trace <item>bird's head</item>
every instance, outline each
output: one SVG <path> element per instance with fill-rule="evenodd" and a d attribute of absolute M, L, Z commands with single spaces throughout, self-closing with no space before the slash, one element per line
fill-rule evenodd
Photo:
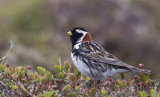
<path fill-rule="evenodd" d="M 86 42 L 87 41 L 91 41 L 92 39 L 92 38 L 89 32 L 87 32 L 87 30 L 85 28 L 81 27 L 77 27 L 68 32 L 67 33 L 70 37 L 72 43 L 72 47 L 78 43 Z"/>

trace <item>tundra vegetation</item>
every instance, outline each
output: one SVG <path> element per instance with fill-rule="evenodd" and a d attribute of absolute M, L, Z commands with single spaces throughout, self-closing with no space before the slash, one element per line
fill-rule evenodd
<path fill-rule="evenodd" d="M 138 75 L 133 76 L 127 80 L 124 78 L 124 74 L 121 74 L 121 79 L 112 79 L 111 77 L 107 79 L 102 81 L 100 81 L 100 84 L 95 83 L 97 82 L 92 83 L 91 87 L 87 87 L 86 84 L 90 79 L 89 77 L 86 77 L 79 72 L 75 66 L 73 72 L 70 72 L 71 66 L 71 64 L 67 61 L 62 65 L 54 65 L 54 69 L 57 73 L 53 74 L 45 68 L 40 66 L 37 67 L 37 71 L 33 72 L 32 70 L 32 66 L 28 66 L 26 67 L 22 66 L 16 67 L 12 67 L 11 64 L 1 64 L 0 67 L 0 96 L 3 97 L 9 96 L 9 97 L 13 96 L 28 97 L 37 97 L 35 96 L 42 97 L 94 97 L 100 96 L 105 97 L 118 97 L 135 96 L 144 97 L 148 96 L 153 97 L 159 97 L 160 95 L 160 80 L 155 79 L 151 79 L 150 80 L 149 75 L 143 73 L 143 72 Z"/>

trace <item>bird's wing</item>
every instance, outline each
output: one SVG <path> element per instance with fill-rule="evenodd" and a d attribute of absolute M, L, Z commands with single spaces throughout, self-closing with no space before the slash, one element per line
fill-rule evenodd
<path fill-rule="evenodd" d="M 125 69 L 130 70 L 129 68 L 133 68 L 133 66 L 131 66 L 121 61 L 117 58 L 108 52 L 101 46 L 95 43 L 94 41 L 92 41 L 88 42 L 82 43 L 81 47 L 80 45 L 79 53 L 83 56 L 90 60 L 94 60 L 96 62 L 103 63 L 105 65 L 110 64 L 108 65 L 112 65 L 112 67 Z"/>

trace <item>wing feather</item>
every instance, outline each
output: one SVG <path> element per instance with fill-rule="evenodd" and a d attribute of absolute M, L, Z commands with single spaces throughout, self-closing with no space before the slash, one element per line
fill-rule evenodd
<path fill-rule="evenodd" d="M 79 53 L 83 56 L 91 60 L 93 60 L 101 63 L 108 64 L 112 65 L 117 67 L 117 66 L 128 69 L 131 68 L 133 68 L 133 66 L 131 66 L 119 60 L 119 59 L 108 52 L 101 46 L 97 44 L 93 41 L 89 42 L 86 42 L 82 43 L 81 47 L 80 48 Z"/>

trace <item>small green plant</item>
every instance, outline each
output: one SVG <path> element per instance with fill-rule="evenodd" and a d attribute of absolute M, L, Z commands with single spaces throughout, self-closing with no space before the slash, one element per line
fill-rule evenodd
<path fill-rule="evenodd" d="M 106 91 L 104 87 L 102 87 L 101 92 L 101 93 L 103 97 L 107 97 L 108 96 L 108 92 Z"/>
<path fill-rule="evenodd" d="M 52 97 L 54 93 L 54 91 L 49 91 L 51 92 L 46 92 L 46 93 L 42 95 L 45 97 Z"/>
<path fill-rule="evenodd" d="M 142 92 L 140 91 L 138 92 L 140 97 L 147 97 L 147 93 L 146 92 Z"/>
<path fill-rule="evenodd" d="M 46 71 L 46 69 L 42 67 L 38 66 L 37 69 L 39 73 L 40 73 L 43 77 Z"/>

